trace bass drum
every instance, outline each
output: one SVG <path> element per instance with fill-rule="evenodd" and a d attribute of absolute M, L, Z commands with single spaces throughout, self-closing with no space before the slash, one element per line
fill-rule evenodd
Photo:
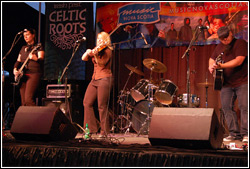
<path fill-rule="evenodd" d="M 138 102 L 134 107 L 132 115 L 132 126 L 134 130 L 138 133 L 143 134 L 148 134 L 149 125 L 150 121 L 147 118 L 152 116 L 152 114 L 154 107 L 158 107 L 158 106 L 157 102 L 150 102 L 147 100 L 142 100 Z M 150 104 L 150 108 L 149 106 Z"/>

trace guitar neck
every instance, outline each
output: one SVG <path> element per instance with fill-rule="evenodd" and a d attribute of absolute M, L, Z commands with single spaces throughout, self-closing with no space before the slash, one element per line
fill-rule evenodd
<path fill-rule="evenodd" d="M 28 56 L 23 64 L 19 70 L 19 73 L 22 72 L 22 71 L 24 67 L 27 63 L 29 59 L 29 56 Z M 30 53 L 31 53 L 31 54 L 41 46 L 40 42 L 39 44 L 38 44 L 32 49 Z"/>
<path fill-rule="evenodd" d="M 29 57 L 27 57 L 25 61 L 19 70 L 19 73 L 22 72 L 22 71 L 24 67 L 27 63 L 29 59 Z"/>

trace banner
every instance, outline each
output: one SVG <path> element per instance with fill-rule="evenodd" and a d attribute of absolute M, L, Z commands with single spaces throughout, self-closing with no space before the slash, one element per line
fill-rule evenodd
<path fill-rule="evenodd" d="M 138 23 L 152 23 L 156 22 L 160 20 L 159 15 L 160 7 L 160 3 L 147 3 L 143 4 L 141 3 L 139 4 L 132 4 L 126 5 L 118 9 L 119 23 L 119 24 Z"/>
<path fill-rule="evenodd" d="M 93 19 L 93 7 L 92 3 L 82 3 L 78 2 L 66 3 L 46 3 L 46 36 L 45 51 L 44 74 L 44 78 L 50 80 L 59 79 L 68 63 L 69 65 L 67 71 L 64 76 L 67 76 L 68 79 L 79 80 L 85 80 L 85 62 L 81 60 L 81 55 L 85 52 L 86 48 L 86 42 L 78 43 L 75 42 L 87 36 L 89 31 L 93 31 L 93 21 L 88 23 L 88 20 Z M 78 48 L 78 49 L 73 56 L 73 51 Z M 72 58 L 71 62 L 68 61 Z"/>
<path fill-rule="evenodd" d="M 218 44 L 219 42 L 217 35 L 217 30 L 222 26 L 229 26 L 233 32 L 235 37 L 248 41 L 248 2 L 227 2 L 158 2 L 154 3 L 136 2 L 103 3 L 97 3 L 97 32 L 104 31 L 109 33 L 119 27 L 111 36 L 112 43 L 121 49 L 136 48 L 147 48 L 161 46 L 178 46 L 189 45 L 193 38 L 195 41 L 194 45 L 201 45 Z"/>

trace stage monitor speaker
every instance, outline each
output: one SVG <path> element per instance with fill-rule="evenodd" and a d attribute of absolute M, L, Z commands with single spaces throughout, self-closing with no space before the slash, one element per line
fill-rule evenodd
<path fill-rule="evenodd" d="M 217 149 L 221 148 L 222 143 L 223 139 L 223 130 L 222 126 L 219 122 L 216 114 L 213 108 L 173 108 L 159 107 L 155 107 L 152 114 L 149 131 L 149 140 L 152 145 L 159 145 L 176 147 L 183 148 L 200 148 L 204 149 L 209 148 Z"/>
<path fill-rule="evenodd" d="M 76 123 L 82 126 L 83 120 L 83 112 L 84 112 L 83 108 L 82 99 L 70 98 L 68 98 L 68 103 L 67 105 L 69 109 L 68 110 L 70 111 L 68 112 L 65 111 L 66 107 L 65 98 L 42 98 L 42 106 L 52 106 L 60 108 L 63 113 L 70 119 L 69 114 L 69 112 L 72 113 L 70 115 L 73 123 Z"/>
<path fill-rule="evenodd" d="M 24 140 L 47 141 L 67 141 L 76 137 L 77 129 L 73 126 L 69 120 L 62 112 L 58 107 L 44 106 L 20 106 L 15 115 L 11 128 L 10 133 L 18 140 Z"/>
<path fill-rule="evenodd" d="M 66 106 L 65 99 L 63 98 L 42 98 L 42 106 L 52 106 L 60 108 L 61 111 L 65 114 L 66 114 L 66 107 L 67 105 L 71 113 L 72 109 L 72 103 L 71 98 L 68 98 L 68 103 Z"/>

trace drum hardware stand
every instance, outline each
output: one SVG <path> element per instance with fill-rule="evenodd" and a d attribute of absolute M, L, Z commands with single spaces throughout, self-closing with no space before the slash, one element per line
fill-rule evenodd
<path fill-rule="evenodd" d="M 124 111 L 126 107 L 125 102 L 126 102 L 125 100 L 121 101 L 121 96 L 124 95 L 125 95 L 125 89 L 130 78 L 133 73 L 133 71 L 131 70 L 128 77 L 126 82 L 121 92 L 121 95 L 117 97 L 119 97 L 117 103 L 120 103 L 121 107 L 121 115 L 117 117 L 120 118 L 120 116 L 122 120 L 122 117 L 127 118 L 125 119 L 129 120 L 129 125 L 128 125 L 126 130 L 125 133 L 125 135 L 128 131 L 129 133 L 129 128 L 131 127 L 132 123 L 129 119 L 130 118 L 126 117 Z M 121 127 L 123 122 L 121 119 Z M 116 122 L 117 124 L 117 119 Z"/>
<path fill-rule="evenodd" d="M 206 90 L 206 102 L 205 103 L 207 109 L 208 106 L 208 85 L 205 86 Z M 206 79 L 206 84 L 207 82 L 207 77 Z"/>
<path fill-rule="evenodd" d="M 129 124 L 125 132 L 125 134 L 129 133 L 130 129 L 131 125 L 132 127 L 132 123 L 129 119 Z"/>
<path fill-rule="evenodd" d="M 201 29 L 198 26 L 193 35 L 193 37 L 187 49 L 183 55 L 182 57 L 183 59 L 186 55 L 187 61 L 187 103 L 188 107 L 192 107 L 192 105 L 190 101 L 190 95 L 191 97 L 190 92 L 190 70 L 189 59 L 189 55 L 190 57 L 189 53 L 191 49 L 191 47 L 197 39 L 199 35 L 201 32 L 200 30 L 199 32 L 197 31 Z M 196 35 L 197 33 L 197 37 Z"/>
<path fill-rule="evenodd" d="M 149 100 L 148 106 L 148 110 L 149 110 L 147 114 L 147 117 L 144 121 L 137 135 L 138 137 L 141 133 L 143 128 L 148 127 L 146 126 L 148 122 L 149 123 L 151 118 L 150 116 L 151 112 L 150 109 L 151 111 L 151 104 L 153 101 L 153 93 L 152 86 L 153 84 L 151 83 L 152 79 L 152 71 L 155 65 L 153 62 L 153 67 L 149 70 L 151 70 L 150 75 L 150 80 L 148 86 L 148 102 Z M 147 134 L 149 131 L 149 126 L 147 129 Z"/>

